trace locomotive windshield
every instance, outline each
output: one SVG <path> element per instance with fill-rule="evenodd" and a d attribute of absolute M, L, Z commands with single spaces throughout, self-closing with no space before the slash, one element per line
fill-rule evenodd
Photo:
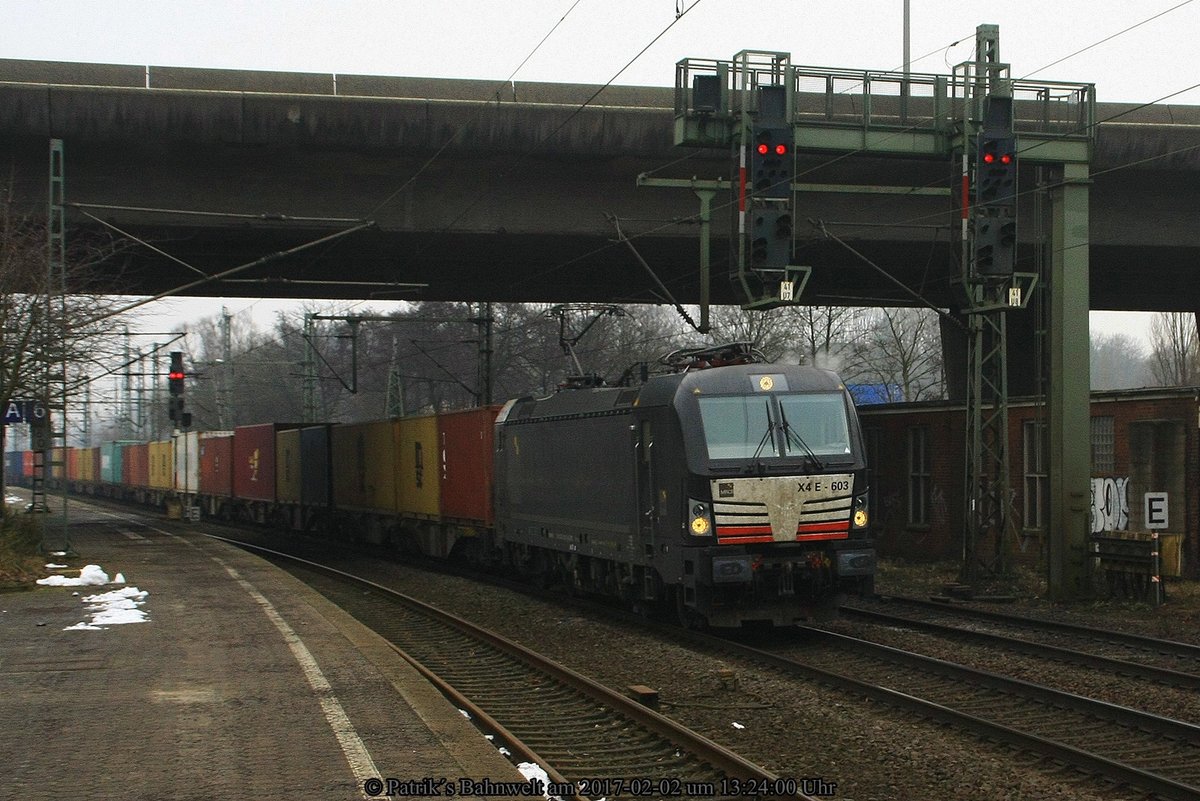
<path fill-rule="evenodd" d="M 709 459 L 714 460 L 817 456 L 822 457 L 851 455 L 852 451 L 845 401 L 841 393 L 782 394 L 743 396 L 712 396 L 698 399 Z"/>

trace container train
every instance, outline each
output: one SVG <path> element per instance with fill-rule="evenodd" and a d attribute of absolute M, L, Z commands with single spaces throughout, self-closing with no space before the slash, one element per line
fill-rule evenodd
<path fill-rule="evenodd" d="M 614 597 L 634 607 L 671 614 L 688 626 L 738 627 L 755 621 L 787 626 L 831 612 L 840 593 L 872 590 L 876 554 L 868 537 L 867 473 L 860 427 L 852 400 L 835 373 L 810 367 L 757 363 L 722 364 L 716 350 L 688 353 L 679 371 L 649 378 L 641 387 L 572 388 L 542 399 L 523 398 L 495 407 L 347 424 L 266 424 L 239 427 L 230 432 L 187 432 L 159 442 L 110 442 L 96 448 L 69 448 L 63 480 L 72 491 L 141 502 L 196 516 L 246 521 L 380 543 L 436 557 L 459 557 L 545 584 Z M 31 459 L 24 455 L 20 470 L 28 476 Z"/>

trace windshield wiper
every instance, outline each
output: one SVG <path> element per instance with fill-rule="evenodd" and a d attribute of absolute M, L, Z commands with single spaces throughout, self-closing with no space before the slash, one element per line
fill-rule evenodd
<path fill-rule="evenodd" d="M 752 457 L 752 461 L 760 474 L 764 470 L 760 460 L 760 456 L 767 442 L 772 439 L 775 429 L 775 425 L 772 420 L 770 412 L 770 403 L 768 399 L 766 402 L 766 409 L 767 427 Z"/>
<path fill-rule="evenodd" d="M 785 411 L 782 402 L 779 406 L 781 425 L 787 437 L 787 441 L 800 447 L 818 470 L 823 470 L 825 466 L 798 433 L 793 430 L 787 420 Z"/>

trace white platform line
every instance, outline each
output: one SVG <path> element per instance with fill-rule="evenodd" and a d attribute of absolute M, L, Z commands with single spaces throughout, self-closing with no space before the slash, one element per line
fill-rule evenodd
<path fill-rule="evenodd" d="M 211 556 L 260 606 L 266 615 L 280 632 L 299 664 L 311 688 L 317 696 L 326 718 L 355 776 L 364 798 L 370 798 L 362 788 L 366 779 L 380 777 L 379 772 L 372 758 L 316 661 L 301 639 L 281 616 L 271 602 L 233 568 L 217 557 Z"/>
<path fill-rule="evenodd" d="M 359 791 L 364 801 L 375 798 L 365 792 L 364 781 L 381 776 L 369 752 L 313 656 L 301 639 L 279 613 L 271 602 L 231 566 L 218 557 L 205 553 L 220 565 L 259 605 L 283 637 L 300 666 L 308 683 L 317 697 L 327 721 L 343 752 L 358 784 Z M 146 528 L 172 538 L 194 549 L 204 551 L 194 543 L 172 532 L 152 526 Z"/>

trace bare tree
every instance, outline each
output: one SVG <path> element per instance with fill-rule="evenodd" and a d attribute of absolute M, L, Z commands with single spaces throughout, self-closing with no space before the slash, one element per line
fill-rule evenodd
<path fill-rule="evenodd" d="M 1190 386 L 1200 383 L 1200 353 L 1198 349 L 1196 316 L 1191 313 L 1159 313 L 1151 321 L 1151 368 L 1153 377 L 1160 386 Z"/>
<path fill-rule="evenodd" d="M 885 308 L 877 311 L 874 322 L 858 340 L 853 348 L 853 356 L 843 371 L 843 378 L 849 382 L 879 384 L 889 401 L 916 401 L 942 398 L 945 394 L 944 369 L 936 314 L 930 310 L 910 308 Z"/>
<path fill-rule="evenodd" d="M 1103 390 L 1136 388 L 1151 385 L 1154 381 L 1146 351 L 1135 338 L 1127 334 L 1093 335 L 1090 344 L 1090 364 L 1092 389 Z"/>
<path fill-rule="evenodd" d="M 824 306 L 802 306 L 793 308 L 792 314 L 795 319 L 799 361 L 816 366 L 840 372 L 852 353 L 853 345 L 864 332 L 864 321 L 869 321 L 870 315 L 862 309 L 850 307 Z"/>
<path fill-rule="evenodd" d="M 791 309 L 784 307 L 763 311 L 747 311 L 735 306 L 713 307 L 710 314 L 711 330 L 709 337 L 712 343 L 719 344 L 730 342 L 750 342 L 771 361 L 788 360 L 799 361 L 798 344 L 800 340 L 797 318 Z"/>
<path fill-rule="evenodd" d="M 52 275 L 48 268 L 49 252 L 46 222 L 16 208 L 11 182 L 0 200 L 0 408 L 8 408 L 13 399 L 32 398 L 48 404 L 47 389 L 52 378 L 68 400 L 81 396 L 90 382 L 121 368 L 113 363 L 118 353 L 116 333 L 121 323 L 110 312 L 110 300 L 96 292 L 97 264 L 114 254 L 113 242 L 73 241 L 66 255 L 65 274 Z M 0 426 L 0 452 L 4 445 L 4 429 Z M 0 491 L 4 483 L 0 472 Z"/>

